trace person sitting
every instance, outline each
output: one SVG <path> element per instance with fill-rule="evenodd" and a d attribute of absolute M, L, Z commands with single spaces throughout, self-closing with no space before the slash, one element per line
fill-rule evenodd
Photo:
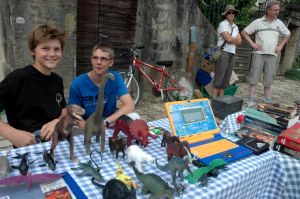
<path fill-rule="evenodd" d="M 109 45 L 101 44 L 97 44 L 92 48 L 91 58 L 92 70 L 86 73 L 80 75 L 73 80 L 70 87 L 68 104 L 76 104 L 84 108 L 85 110 L 84 120 L 79 122 L 79 127 L 84 129 L 85 121 L 96 109 L 99 90 L 101 80 L 104 74 L 109 72 L 113 74 L 116 80 L 107 80 L 104 90 L 103 115 L 105 119 L 105 123 L 106 127 L 110 126 L 113 123 L 121 116 L 124 115 L 129 114 L 135 111 L 135 108 L 133 100 L 129 93 L 127 88 L 121 76 L 117 71 L 112 70 L 108 69 L 113 66 L 114 62 L 114 51 Z M 117 110 L 117 96 L 121 100 L 122 106 Z"/>
<path fill-rule="evenodd" d="M 49 25 L 45 24 L 33 29 L 29 35 L 28 41 L 29 45 L 29 49 L 33 58 L 33 63 L 23 68 L 17 69 L 6 76 L 0 84 L 0 113 L 5 109 L 8 123 L 0 120 L 0 135 L 11 142 L 14 147 L 21 147 L 37 143 L 33 132 L 40 130 L 40 136 L 42 140 L 50 140 L 54 132 L 55 127 L 59 120 L 65 113 L 66 101 L 64 95 L 64 90 L 63 79 L 53 71 L 61 60 L 65 41 L 65 32 Z"/>

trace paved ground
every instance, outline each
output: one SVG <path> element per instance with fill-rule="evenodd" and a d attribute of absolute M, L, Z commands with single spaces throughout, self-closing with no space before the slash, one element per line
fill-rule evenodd
<path fill-rule="evenodd" d="M 296 100 L 300 100 L 300 81 L 294 81 L 285 79 L 281 77 L 277 77 L 273 85 L 273 101 L 278 102 L 284 103 L 291 104 Z M 164 103 L 160 97 L 155 97 L 151 94 L 147 94 L 142 98 L 140 102 L 136 108 L 136 110 L 141 116 L 143 120 L 150 121 L 165 118 L 167 117 L 164 107 Z M 244 106 L 245 108 L 248 95 L 248 83 L 238 83 L 238 88 L 236 96 L 241 97 L 244 101 Z M 0 137 L 0 150 L 5 150 L 11 147 L 11 144 L 7 141 Z M 260 83 L 257 88 L 257 99 L 263 99 L 263 87 Z M 219 124 L 222 120 L 218 120 Z"/>

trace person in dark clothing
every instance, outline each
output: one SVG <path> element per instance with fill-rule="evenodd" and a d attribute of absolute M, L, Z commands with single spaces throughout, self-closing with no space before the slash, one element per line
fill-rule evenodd
<path fill-rule="evenodd" d="M 40 130 L 40 135 L 41 139 L 46 141 L 51 139 L 56 125 L 59 120 L 65 113 L 66 101 L 64 95 L 64 90 L 63 81 L 61 77 L 53 72 L 62 57 L 62 53 L 65 42 L 65 32 L 49 25 L 41 25 L 31 31 L 28 38 L 29 48 L 33 58 L 33 64 L 15 70 L 6 76 L 0 84 L 0 113 L 5 109 L 8 124 L 0 120 L 0 135 L 10 141 L 16 147 L 20 147 L 30 145 L 36 143 L 34 132 Z"/>

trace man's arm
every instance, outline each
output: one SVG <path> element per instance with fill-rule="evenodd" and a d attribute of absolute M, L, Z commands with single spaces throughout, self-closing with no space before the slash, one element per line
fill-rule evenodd
<path fill-rule="evenodd" d="M 22 147 L 37 143 L 36 142 L 35 137 L 33 133 L 16 129 L 4 122 L 0 119 L 0 135 L 11 142 L 14 146 L 18 147 Z"/>
<path fill-rule="evenodd" d="M 120 97 L 120 102 L 121 100 L 122 105 L 115 113 L 106 118 L 110 123 L 114 123 L 120 116 L 125 115 L 131 113 L 135 111 L 135 106 L 132 97 L 131 98 L 130 94 L 126 94 Z"/>
<path fill-rule="evenodd" d="M 285 35 L 280 42 L 280 43 L 277 44 L 275 51 L 276 53 L 280 53 L 284 46 L 286 44 L 290 37 L 290 33 L 289 35 Z"/>
<path fill-rule="evenodd" d="M 242 35 L 248 42 L 252 47 L 254 50 L 260 50 L 261 48 L 261 46 L 260 45 L 255 43 L 251 38 L 249 34 L 244 30 L 243 30 L 241 34 L 242 34 Z"/>

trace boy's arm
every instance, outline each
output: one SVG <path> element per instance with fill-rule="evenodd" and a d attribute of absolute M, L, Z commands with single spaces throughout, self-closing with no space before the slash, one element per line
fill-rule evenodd
<path fill-rule="evenodd" d="M 65 116 L 67 112 L 66 109 L 67 108 L 63 108 L 59 117 L 43 125 L 41 129 L 41 135 L 40 135 L 42 140 L 46 140 L 46 141 L 51 139 L 53 135 L 55 130 L 56 130 L 56 126 L 58 122 L 59 122 L 61 118 Z"/>
<path fill-rule="evenodd" d="M 35 136 L 33 133 L 16 129 L 4 122 L 0 119 L 0 135 L 11 142 L 14 146 L 18 147 L 22 147 L 37 143 L 36 142 L 35 137 Z"/>
<path fill-rule="evenodd" d="M 125 115 L 131 113 L 135 111 L 135 106 L 132 97 L 131 98 L 130 94 L 126 94 L 120 97 L 120 101 L 122 102 L 122 106 L 113 114 L 106 118 L 110 123 L 114 123 L 120 116 Z"/>

